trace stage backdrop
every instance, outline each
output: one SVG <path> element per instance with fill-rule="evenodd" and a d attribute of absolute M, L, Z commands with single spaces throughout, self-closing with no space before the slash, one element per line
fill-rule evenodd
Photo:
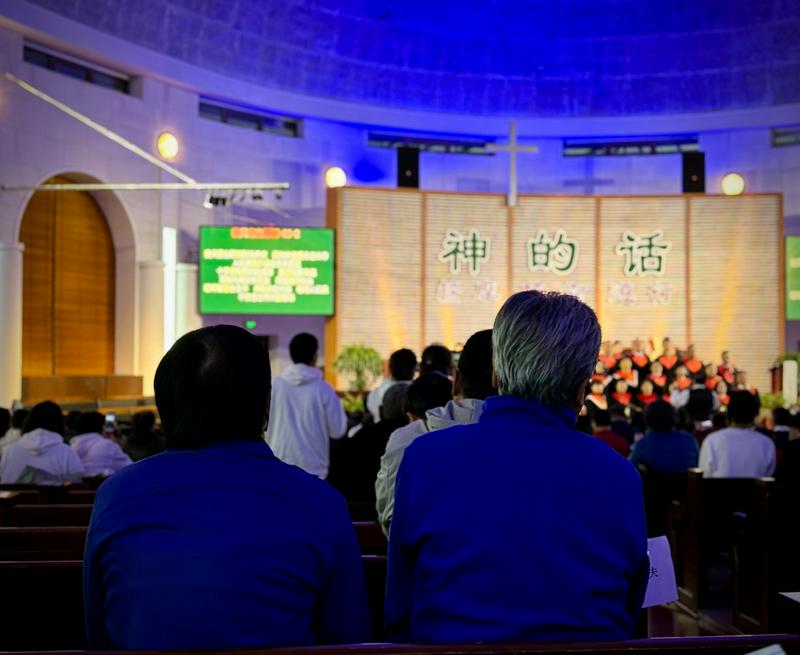
<path fill-rule="evenodd" d="M 517 208 L 508 208 L 502 195 L 345 188 L 328 191 L 328 224 L 337 230 L 335 315 L 327 322 L 327 373 L 338 388 L 346 385 L 333 376 L 330 364 L 342 346 L 354 343 L 370 344 L 385 358 L 395 349 L 409 346 L 419 354 L 425 344 L 439 342 L 456 349 L 476 330 L 490 328 L 497 311 L 509 294 L 524 289 L 558 290 L 578 296 L 597 310 L 605 339 L 629 341 L 636 337 L 659 341 L 669 335 L 680 348 L 694 342 L 699 358 L 717 362 L 723 349 L 731 350 L 736 364 L 748 372 L 750 381 L 766 391 L 769 387 L 769 366 L 782 349 L 784 324 L 782 204 L 779 193 L 732 197 L 700 195 L 646 197 L 520 196 Z"/>

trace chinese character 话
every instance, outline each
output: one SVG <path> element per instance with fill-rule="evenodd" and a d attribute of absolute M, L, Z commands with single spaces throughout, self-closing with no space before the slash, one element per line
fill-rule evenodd
<path fill-rule="evenodd" d="M 470 230 L 469 235 L 465 238 L 463 234 L 453 229 L 448 229 L 442 244 L 442 250 L 439 255 L 439 260 L 449 264 L 451 273 L 458 274 L 461 270 L 462 261 L 467 263 L 470 274 L 475 275 L 480 272 L 480 263 L 489 260 L 489 239 L 481 239 L 477 230 Z"/>
<path fill-rule="evenodd" d="M 672 244 L 668 242 L 658 243 L 663 237 L 662 230 L 656 230 L 649 234 L 637 235 L 629 231 L 624 232 L 621 240 L 616 247 L 616 253 L 625 256 L 626 260 L 624 271 L 626 276 L 662 275 L 664 271 L 664 256 L 671 249 Z"/>
<path fill-rule="evenodd" d="M 577 262 L 578 242 L 567 238 L 565 231 L 557 230 L 552 240 L 549 239 L 546 231 L 542 230 L 538 234 L 536 238 L 528 240 L 528 257 L 529 269 L 533 271 L 537 270 L 550 271 L 562 275 L 566 275 L 573 271 Z"/>

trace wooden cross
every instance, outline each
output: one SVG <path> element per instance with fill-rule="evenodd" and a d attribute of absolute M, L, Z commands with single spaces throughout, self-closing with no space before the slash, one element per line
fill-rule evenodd
<path fill-rule="evenodd" d="M 535 153 L 539 151 L 538 146 L 522 146 L 517 144 L 516 123 L 511 121 L 509 127 L 509 140 L 507 145 L 487 144 L 486 150 L 492 152 L 508 152 L 509 156 L 509 182 L 507 196 L 507 203 L 509 207 L 514 207 L 517 203 L 517 152 L 526 152 Z"/>

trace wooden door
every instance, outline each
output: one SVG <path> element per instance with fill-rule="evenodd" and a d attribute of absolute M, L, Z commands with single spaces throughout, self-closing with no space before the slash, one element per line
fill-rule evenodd
<path fill-rule="evenodd" d="M 23 217 L 20 239 L 25 245 L 23 279 L 23 376 L 111 375 L 114 371 L 115 262 L 112 238 L 104 216 L 91 195 L 83 192 L 37 192 L 32 198 Z M 69 181 L 62 178 L 51 178 L 50 183 Z"/>

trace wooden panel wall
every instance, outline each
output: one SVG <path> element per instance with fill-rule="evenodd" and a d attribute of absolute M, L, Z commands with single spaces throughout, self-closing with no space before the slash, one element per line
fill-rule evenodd
<path fill-rule="evenodd" d="M 114 338 L 115 264 L 112 238 L 104 216 L 91 195 L 80 192 L 39 192 L 33 196 L 24 216 L 21 231 L 21 239 L 25 246 L 23 282 L 23 376 L 70 375 L 108 375 L 114 373 Z"/>

